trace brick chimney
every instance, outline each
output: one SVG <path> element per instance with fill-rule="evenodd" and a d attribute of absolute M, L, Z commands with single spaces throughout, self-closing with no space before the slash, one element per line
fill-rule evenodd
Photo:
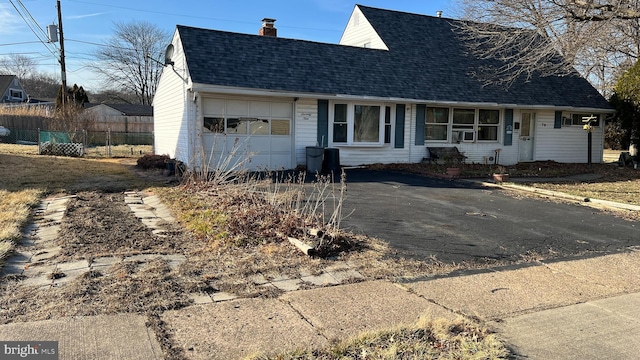
<path fill-rule="evenodd" d="M 265 18 L 263 19 L 262 20 L 262 26 L 259 31 L 259 35 L 262 36 L 266 36 L 277 37 L 277 30 L 274 26 L 276 19 Z"/>

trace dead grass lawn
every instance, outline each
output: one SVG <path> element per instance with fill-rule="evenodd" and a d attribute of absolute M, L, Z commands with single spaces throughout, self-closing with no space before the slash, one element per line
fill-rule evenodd
<path fill-rule="evenodd" d="M 346 340 L 325 349 L 308 349 L 278 355 L 271 357 L 256 355 L 248 358 L 255 360 L 261 359 L 296 360 L 314 359 L 327 360 L 351 359 L 506 359 L 510 353 L 500 341 L 484 327 L 463 319 L 452 321 L 442 319 L 430 320 L 423 318 L 413 326 L 401 327 L 382 331 L 365 333 L 355 338 Z"/>

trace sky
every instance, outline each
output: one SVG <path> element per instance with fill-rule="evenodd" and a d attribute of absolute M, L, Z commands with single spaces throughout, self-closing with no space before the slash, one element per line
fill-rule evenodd
<path fill-rule="evenodd" d="M 121 0 L 61 0 L 62 17 L 68 85 L 78 84 L 87 90 L 96 92 L 101 90 L 100 80 L 88 69 L 87 64 L 93 60 L 92 53 L 112 36 L 115 23 L 126 23 L 134 21 L 145 21 L 156 25 L 171 35 L 177 24 L 240 33 L 257 34 L 263 18 L 275 18 L 279 37 L 291 38 L 330 43 L 338 43 L 356 2 L 345 0 L 184 0 L 180 1 L 150 0 L 125 1 Z M 0 0 L 0 56 L 16 53 L 30 57 L 37 62 L 39 70 L 60 77 L 58 43 L 45 45 L 38 38 L 46 40 L 47 25 L 58 24 L 56 0 Z M 455 0 L 358 0 L 361 5 L 435 16 L 437 10 L 444 11 L 444 17 L 455 17 Z"/>

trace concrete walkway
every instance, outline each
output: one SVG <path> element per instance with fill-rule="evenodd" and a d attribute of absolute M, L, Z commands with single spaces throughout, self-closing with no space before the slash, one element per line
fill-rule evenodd
<path fill-rule="evenodd" d="M 640 251 L 579 260 L 540 264 L 513 269 L 494 270 L 476 274 L 444 277 L 399 284 L 383 281 L 376 281 L 289 292 L 276 299 L 238 299 L 221 302 L 196 305 L 163 313 L 161 318 L 177 346 L 182 348 L 189 359 L 235 359 L 258 353 L 294 350 L 298 348 L 327 346 L 331 342 L 371 330 L 413 323 L 421 316 L 453 319 L 462 316 L 482 321 L 497 332 L 514 350 L 518 359 L 630 359 L 640 352 Z M 28 323 L 17 323 L 0 326 L 0 340 L 18 340 L 59 341 L 60 359 L 162 359 L 153 330 L 147 327 L 141 315 L 122 315 L 68 318 Z"/>
<path fill-rule="evenodd" d="M 640 350 L 640 249 L 629 249 L 624 253 L 567 261 L 543 261 L 528 265 L 423 279 L 401 283 L 374 281 L 304 290 L 292 290 L 275 299 L 235 299 L 207 302 L 162 313 L 161 318 L 175 345 L 183 349 L 187 359 L 228 359 L 241 358 L 251 354 L 280 352 L 302 348 L 327 346 L 331 342 L 371 330 L 413 323 L 421 316 L 452 319 L 462 316 L 480 321 L 496 331 L 513 349 L 519 359 L 635 359 Z M 163 359 L 155 332 L 141 315 L 121 314 L 112 316 L 74 317 L 26 323 L 16 323 L 0 326 L 0 341 L 18 340 L 59 341 L 60 359 Z M 130 194 L 130 202 L 137 202 L 136 194 Z M 54 223 L 60 220 L 51 216 Z"/>

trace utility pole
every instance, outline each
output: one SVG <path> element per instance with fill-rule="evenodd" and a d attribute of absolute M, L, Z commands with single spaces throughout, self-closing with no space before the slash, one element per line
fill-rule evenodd
<path fill-rule="evenodd" d="M 66 68 L 65 61 L 64 42 L 63 29 L 61 9 L 61 4 L 60 0 L 57 0 L 58 23 L 59 27 L 60 54 L 61 75 L 62 85 L 62 104 L 64 107 L 67 88 L 66 77 Z"/>

